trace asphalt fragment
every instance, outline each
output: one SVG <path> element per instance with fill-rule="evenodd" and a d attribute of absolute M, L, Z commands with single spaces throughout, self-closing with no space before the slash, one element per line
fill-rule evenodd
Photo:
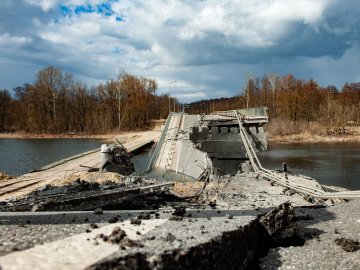
<path fill-rule="evenodd" d="M 94 223 L 91 223 L 90 226 L 92 229 L 96 229 L 100 227 L 96 224 Z"/>
<path fill-rule="evenodd" d="M 119 220 L 117 216 L 114 216 L 108 219 L 108 223 L 115 223 L 119 221 L 117 220 Z"/>
<path fill-rule="evenodd" d="M 359 248 L 359 241 L 351 239 L 343 238 L 344 237 L 340 237 L 336 239 L 335 238 L 334 242 L 341 247 L 344 251 L 349 252 L 353 252 Z"/>
<path fill-rule="evenodd" d="M 103 210 L 101 208 L 97 208 L 92 212 L 96 215 L 98 215 L 103 214 Z"/>
<path fill-rule="evenodd" d="M 130 222 L 130 224 L 137 225 L 139 225 L 143 222 L 139 219 L 131 219 Z"/>

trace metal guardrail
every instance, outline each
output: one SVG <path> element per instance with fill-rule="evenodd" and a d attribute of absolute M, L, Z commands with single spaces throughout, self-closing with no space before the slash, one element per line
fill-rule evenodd
<path fill-rule="evenodd" d="M 241 109 L 237 109 L 236 112 L 241 115 L 247 117 L 268 117 L 267 111 L 267 107 L 254 107 L 256 108 Z"/>
<path fill-rule="evenodd" d="M 241 109 L 225 111 L 216 111 L 211 114 L 234 118 L 235 119 L 238 117 L 243 121 L 247 123 L 255 122 L 260 122 L 264 123 L 268 122 L 267 107 L 255 107 L 257 108 Z"/>
<path fill-rule="evenodd" d="M 154 152 L 151 158 L 147 169 L 146 172 L 150 171 L 153 168 L 154 164 L 158 157 L 167 133 L 171 117 L 175 114 L 172 112 L 170 112 L 166 121 L 165 126 L 164 124 L 164 129 L 161 134 Z"/>
<path fill-rule="evenodd" d="M 215 111 L 211 113 L 214 115 L 218 115 L 227 117 L 236 118 L 236 113 L 235 115 L 234 111 Z"/>
<path fill-rule="evenodd" d="M 238 112 L 234 111 L 235 114 L 239 123 L 240 133 L 243 142 L 248 156 L 251 164 L 255 172 L 264 177 L 277 183 L 282 186 L 290 188 L 300 193 L 318 198 L 327 199 L 343 199 L 360 198 L 360 191 L 349 191 L 329 192 L 309 187 L 308 186 L 295 183 L 292 183 L 287 179 L 267 169 L 263 168 L 253 148 L 244 128 L 242 124 L 241 117 Z"/>

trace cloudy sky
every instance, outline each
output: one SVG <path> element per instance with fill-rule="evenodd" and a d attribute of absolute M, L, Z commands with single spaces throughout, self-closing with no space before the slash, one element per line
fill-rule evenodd
<path fill-rule="evenodd" d="M 356 0 L 175 0 L 0 0 L 0 89 L 10 89 L 28 82 L 33 83 L 37 71 L 46 66 L 52 65 L 72 74 L 90 86 L 116 77 L 123 70 L 133 74 L 157 79 L 160 93 L 171 93 L 183 101 L 236 95 L 243 89 L 246 77 L 250 75 L 261 76 L 265 73 L 292 74 L 299 78 L 314 79 L 324 86 L 332 84 L 341 87 L 345 82 L 360 81 L 360 3 Z"/>

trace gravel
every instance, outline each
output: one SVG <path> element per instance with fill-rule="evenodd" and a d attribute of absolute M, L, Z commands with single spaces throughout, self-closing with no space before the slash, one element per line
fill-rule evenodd
<path fill-rule="evenodd" d="M 31 213 L 27 212 L 9 213 L 11 212 L 0 213 L 0 256 L 16 251 L 28 249 L 36 245 L 51 242 L 78 234 L 91 231 L 94 229 L 108 225 L 108 221 L 113 220 L 115 216 L 120 222 L 116 211 L 104 211 L 102 215 L 95 215 L 92 211 L 84 212 L 43 212 Z M 129 211 L 129 213 L 124 214 L 128 217 L 136 216 L 137 215 L 136 211 Z"/>
<path fill-rule="evenodd" d="M 297 247 L 281 248 L 275 248 L 270 250 L 267 256 L 261 259 L 261 269 L 341 269 L 343 270 L 348 269 L 360 269 L 360 250 L 358 245 L 355 245 L 353 252 L 344 251 L 341 245 L 336 244 L 336 239 L 349 239 L 355 243 L 360 240 L 360 215 L 359 200 L 355 200 L 347 203 L 342 203 L 331 207 L 321 208 L 300 208 L 296 210 L 298 216 L 310 217 L 298 221 L 299 229 L 299 233 L 306 241 L 305 245 Z"/>

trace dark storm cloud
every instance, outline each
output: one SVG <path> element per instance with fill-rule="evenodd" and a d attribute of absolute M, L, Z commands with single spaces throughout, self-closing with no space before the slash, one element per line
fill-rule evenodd
<path fill-rule="evenodd" d="M 265 73 L 275 72 L 281 75 L 291 73 L 304 79 L 314 78 L 324 85 L 333 84 L 340 86 L 347 81 L 360 80 L 360 50 L 360 21 L 359 16 L 360 6 L 356 0 L 301 0 L 297 1 L 277 0 L 272 1 L 256 0 L 251 1 L 241 0 L 237 1 L 229 0 L 180 1 L 154 0 L 150 1 L 62 0 L 24 0 L 20 1 L 2 0 L 0 4 L 1 11 L 0 18 L 0 88 L 11 88 L 26 82 L 41 68 L 48 65 L 54 65 L 83 79 L 90 84 L 115 77 L 122 70 L 157 79 L 160 87 L 159 92 L 167 93 L 170 82 L 177 80 L 176 84 L 172 85 L 178 98 L 189 99 L 238 94 L 243 87 L 246 76 L 250 74 L 261 76 Z"/>

